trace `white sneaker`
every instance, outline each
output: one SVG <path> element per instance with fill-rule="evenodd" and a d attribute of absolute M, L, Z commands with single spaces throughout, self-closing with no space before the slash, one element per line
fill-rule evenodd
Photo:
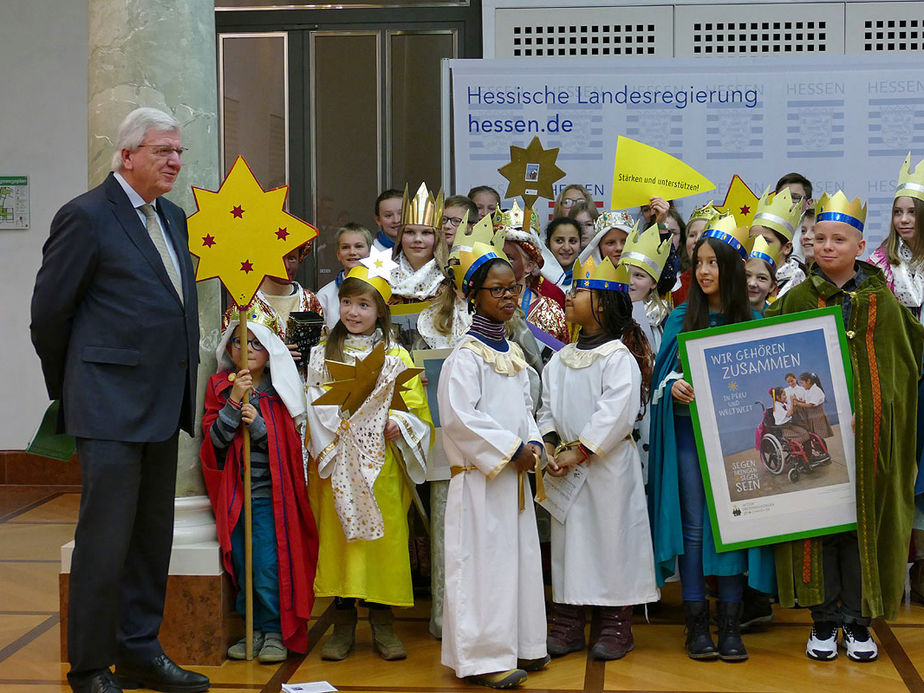
<path fill-rule="evenodd" d="M 842 646 L 846 649 L 848 658 L 853 661 L 862 662 L 875 661 L 878 657 L 878 647 L 871 635 L 867 626 L 856 624 L 845 624 L 843 627 L 843 635 Z"/>
<path fill-rule="evenodd" d="M 827 661 L 835 659 L 838 655 L 837 644 L 837 625 L 832 622 L 823 621 L 814 623 L 811 633 L 806 646 L 806 655 L 812 659 L 822 661 Z"/>

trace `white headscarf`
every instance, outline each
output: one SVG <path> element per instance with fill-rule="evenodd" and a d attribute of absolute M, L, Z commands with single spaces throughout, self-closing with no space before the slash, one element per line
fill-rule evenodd
<path fill-rule="evenodd" d="M 269 354 L 268 366 L 271 371 L 271 378 L 273 387 L 284 403 L 289 413 L 297 423 L 305 417 L 307 410 L 304 386 L 295 363 L 288 348 L 274 332 L 262 324 L 248 321 L 246 326 Z M 235 320 L 229 323 L 220 340 L 216 352 L 219 370 L 230 369 L 236 372 L 238 367 L 233 362 L 226 348 L 240 321 Z"/>

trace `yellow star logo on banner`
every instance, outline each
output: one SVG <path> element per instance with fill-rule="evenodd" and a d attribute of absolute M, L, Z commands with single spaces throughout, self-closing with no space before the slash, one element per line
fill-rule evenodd
<path fill-rule="evenodd" d="M 742 178 L 735 174 L 731 180 L 723 205 L 715 208 L 733 214 L 738 226 L 750 226 L 755 215 L 759 197 L 752 192 Z"/>
<path fill-rule="evenodd" d="M 514 145 L 510 145 L 511 161 L 497 171 L 507 179 L 509 184 L 504 197 L 510 199 L 521 195 L 527 207 L 532 208 L 538 196 L 549 199 L 554 198 L 553 184 L 567 174 L 555 164 L 560 148 L 543 149 L 539 137 L 534 137 L 526 149 Z"/>
<path fill-rule="evenodd" d="M 283 278 L 287 276 L 283 258 L 287 254 L 315 238 L 319 232 L 313 226 L 284 211 L 288 185 L 264 192 L 243 157 L 239 156 L 217 192 L 192 187 L 198 210 L 188 218 L 189 248 L 191 254 L 199 258 L 196 276 L 197 281 L 218 277 L 238 306 L 242 308 L 249 304 L 266 276 Z"/>

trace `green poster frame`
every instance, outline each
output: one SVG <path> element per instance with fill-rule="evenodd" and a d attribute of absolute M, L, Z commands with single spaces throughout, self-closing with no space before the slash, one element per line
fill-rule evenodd
<path fill-rule="evenodd" d="M 828 317 L 833 318 L 843 365 L 851 414 L 853 413 L 853 374 L 847 346 L 847 339 L 840 305 L 715 327 L 678 334 L 679 353 L 685 376 L 690 381 L 692 372 L 688 352 L 690 343 L 703 338 L 712 338 L 723 335 L 736 335 L 742 342 L 748 339 L 741 333 L 753 333 L 749 339 L 759 338 L 766 327 L 787 323 L 797 326 L 805 320 Z M 695 397 L 690 405 L 693 427 L 704 485 L 706 502 L 717 551 L 722 552 L 796 540 L 848 531 L 856 528 L 856 522 L 839 524 L 800 531 L 776 534 L 743 541 L 727 542 L 723 540 L 717 517 L 715 496 L 705 448 L 700 414 Z M 831 362 L 837 356 L 829 350 L 828 357 Z M 719 436 L 718 431 L 711 431 L 712 435 Z M 729 346 L 739 340 L 729 340 Z"/>

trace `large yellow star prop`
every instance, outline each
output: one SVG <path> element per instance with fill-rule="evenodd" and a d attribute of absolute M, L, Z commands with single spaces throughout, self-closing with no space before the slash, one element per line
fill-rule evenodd
<path fill-rule="evenodd" d="M 725 211 L 733 214 L 738 226 L 750 226 L 754 217 L 759 200 L 758 196 L 754 194 L 740 176 L 735 173 L 730 184 L 723 205 L 715 207 L 721 211 Z"/>
<path fill-rule="evenodd" d="M 559 148 L 543 149 L 539 137 L 534 137 L 526 149 L 514 145 L 510 145 L 511 161 L 497 170 L 508 180 L 509 184 L 504 197 L 509 199 L 521 195 L 527 207 L 532 208 L 538 197 L 554 199 L 553 184 L 567 174 L 555 164 L 559 152 Z"/>
<path fill-rule="evenodd" d="M 356 412 L 370 395 L 374 389 L 385 360 L 384 342 L 380 342 L 364 359 L 357 359 L 355 363 L 351 364 L 330 360 L 325 361 L 332 380 L 324 384 L 329 390 L 313 401 L 313 405 L 337 405 L 348 417 Z M 397 375 L 390 408 L 406 411 L 408 410 L 401 393 L 408 389 L 404 384 L 422 372 L 423 368 L 407 368 Z"/>
<path fill-rule="evenodd" d="M 239 156 L 217 192 L 192 187 L 198 210 L 188 218 L 189 248 L 191 253 L 199 258 L 196 276 L 197 281 L 218 277 L 240 309 L 248 305 L 266 276 L 283 278 L 287 276 L 283 257 L 313 239 L 319 233 L 315 227 L 284 211 L 288 185 L 264 192 L 243 157 Z"/>

